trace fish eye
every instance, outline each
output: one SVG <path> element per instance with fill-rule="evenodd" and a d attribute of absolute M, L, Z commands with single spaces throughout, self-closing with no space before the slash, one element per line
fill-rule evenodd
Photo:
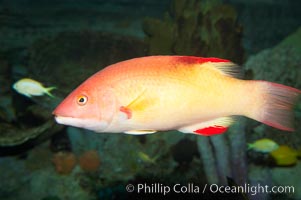
<path fill-rule="evenodd" d="M 87 96 L 83 95 L 80 95 L 77 99 L 77 101 L 78 105 L 82 106 L 86 104 L 88 100 Z"/>

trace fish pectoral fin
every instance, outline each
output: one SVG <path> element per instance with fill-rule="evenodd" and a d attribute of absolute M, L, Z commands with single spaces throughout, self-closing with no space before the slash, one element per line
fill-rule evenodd
<path fill-rule="evenodd" d="M 135 98 L 126 106 L 121 106 L 119 110 L 124 114 L 125 114 L 127 119 L 131 119 L 133 115 L 133 113 L 137 112 L 142 111 L 152 105 L 153 105 L 153 100 L 149 98 L 145 95 L 145 89 L 142 93 Z"/>
<path fill-rule="evenodd" d="M 133 130 L 129 131 L 123 132 L 127 134 L 138 135 L 151 134 L 157 132 L 156 130 Z"/>
<path fill-rule="evenodd" d="M 217 134 L 221 134 L 227 131 L 229 126 L 234 122 L 234 121 L 233 117 L 222 117 L 216 119 L 199 123 L 191 125 L 178 129 L 178 131 L 185 133 L 190 133 L 197 134 L 205 136 L 209 136 Z"/>

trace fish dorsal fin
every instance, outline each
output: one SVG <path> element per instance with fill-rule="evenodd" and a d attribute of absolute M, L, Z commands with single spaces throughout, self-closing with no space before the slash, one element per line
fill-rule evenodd
<path fill-rule="evenodd" d="M 222 117 L 216 119 L 199 123 L 191 125 L 177 129 L 181 132 L 186 133 L 200 134 L 199 135 L 209 136 L 217 134 L 221 134 L 227 131 L 228 128 L 234 121 L 233 117 Z"/>
<path fill-rule="evenodd" d="M 217 58 L 213 57 L 209 57 L 205 58 L 206 57 L 185 56 L 180 56 L 176 58 L 179 62 L 184 63 L 190 65 L 194 65 L 196 64 L 201 66 L 204 67 L 214 68 L 224 75 L 232 77 L 241 78 L 243 77 L 243 75 L 241 67 L 230 61 L 225 59 Z"/>
<path fill-rule="evenodd" d="M 127 134 L 138 135 L 151 134 L 157 132 L 156 130 L 133 130 L 129 131 L 124 132 Z"/>
<path fill-rule="evenodd" d="M 202 67 L 209 66 L 207 67 L 212 67 L 216 69 L 221 73 L 224 75 L 232 77 L 241 78 L 243 77 L 243 75 L 241 67 L 230 61 L 229 60 L 212 57 L 208 57 L 210 58 L 198 58 L 197 63 L 201 64 Z"/>
<path fill-rule="evenodd" d="M 204 66 L 209 65 L 210 67 L 214 67 L 216 69 L 221 73 L 224 75 L 237 78 L 241 78 L 243 77 L 243 73 L 242 72 L 241 67 L 229 61 L 230 62 L 208 62 L 203 64 Z"/>

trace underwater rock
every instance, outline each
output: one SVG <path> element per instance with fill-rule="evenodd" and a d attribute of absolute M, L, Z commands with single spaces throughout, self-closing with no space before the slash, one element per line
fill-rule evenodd
<path fill-rule="evenodd" d="M 301 34 L 299 30 L 286 38 L 278 45 L 272 48 L 266 49 L 254 55 L 249 57 L 247 61 L 244 65 L 245 69 L 251 71 L 253 75 L 252 79 L 270 81 L 287 85 L 300 89 L 301 87 L 301 67 L 300 69 L 301 59 L 299 51 L 300 44 L 296 39 L 301 37 L 296 35 Z M 300 178 L 296 178 L 296 174 L 300 173 L 300 164 L 296 162 L 296 156 L 288 156 L 288 154 L 292 155 L 293 153 L 282 148 L 276 150 L 276 159 L 280 165 L 286 165 L 291 164 L 290 166 L 284 167 L 278 167 L 270 168 L 267 162 L 265 167 L 262 167 L 265 163 L 261 161 L 259 166 L 255 166 L 249 169 L 248 176 L 251 182 L 257 184 L 262 177 L 266 177 L 266 179 L 273 179 L 268 183 L 264 183 L 267 185 L 291 185 L 295 186 L 295 193 L 286 195 L 293 196 L 297 199 L 299 199 L 301 193 L 297 194 L 296 189 L 300 184 Z M 247 141 L 254 141 L 263 137 L 271 138 L 280 145 L 287 145 L 294 148 L 297 148 L 301 146 L 301 140 L 300 136 L 301 128 L 299 124 L 301 120 L 301 102 L 296 105 L 295 114 L 295 132 L 290 133 L 279 131 L 262 124 L 258 126 L 258 123 L 253 121 L 248 120 L 248 126 L 245 128 L 248 130 Z M 260 175 L 253 174 L 255 170 L 258 171 L 262 171 Z M 286 153 L 281 154 L 284 149 Z M 296 166 L 292 166 L 295 162 Z M 282 154 L 283 157 L 278 156 Z"/>
<path fill-rule="evenodd" d="M 284 47 L 284 48 L 289 46 L 294 48 L 297 52 L 297 53 L 301 54 L 301 25 L 295 32 L 291 34 L 282 41 L 278 46 L 278 48 L 280 47 Z"/>
<path fill-rule="evenodd" d="M 81 176 L 82 172 L 79 167 L 75 167 L 69 175 L 61 175 L 55 170 L 51 159 L 53 154 L 51 152 L 49 148 L 49 140 L 27 151 L 25 156 L 14 156 L 0 157 L 0 179 L 0 199 L 13 200 L 23 200 L 42 199 L 51 196 L 57 196 L 63 199 L 94 199 L 95 195 L 81 187 L 81 184 L 83 177 Z"/>
<path fill-rule="evenodd" d="M 10 123 L 15 120 L 16 120 L 16 115 L 15 110 L 12 104 L 11 86 L 10 85 L 11 79 L 10 74 L 11 67 L 8 60 L 4 54 L 3 56 L 0 52 L 0 75 L 1 73 L 0 80 L 0 85 L 2 86 L 0 92 L 0 122 L 5 122 Z"/>
<path fill-rule="evenodd" d="M 41 135 L 45 134 L 49 135 L 53 134 L 62 128 L 62 126 L 56 124 L 53 120 L 48 120 L 50 121 L 47 121 L 43 124 L 39 126 L 32 128 L 21 128 L 14 126 L 16 125 L 5 123 L 0 123 L 0 145 L 1 147 L 14 146 L 22 144 Z"/>
<path fill-rule="evenodd" d="M 285 46 L 281 45 L 273 48 L 264 50 L 259 53 L 255 55 L 250 57 L 244 65 L 245 69 L 253 71 L 253 79 L 263 80 L 275 82 L 288 85 L 297 88 L 301 88 L 301 78 L 300 80 L 301 71 L 300 67 L 301 59 L 300 55 L 293 46 Z"/>
<path fill-rule="evenodd" d="M 31 171 L 44 170 L 53 169 L 53 165 L 51 160 L 50 158 L 52 157 L 52 153 L 49 148 L 49 141 L 46 141 L 36 146 L 32 149 L 27 152 L 23 157 L 24 158 L 20 158 L 25 164 L 26 170 Z"/>
<path fill-rule="evenodd" d="M 285 196 L 281 198 L 270 198 L 273 199 L 290 199 L 294 200 L 301 199 L 301 192 L 299 188 L 301 188 L 301 183 L 299 173 L 300 175 L 301 169 L 301 162 L 298 162 L 296 165 L 287 167 L 281 167 L 281 166 L 273 168 L 271 171 L 272 178 L 273 182 L 273 186 L 274 185 L 291 186 L 290 190 L 285 191 L 285 193 L 281 193 Z M 274 194 L 275 196 L 278 194 Z"/>
<path fill-rule="evenodd" d="M 72 151 L 72 147 L 70 141 L 70 139 L 67 133 L 66 132 L 66 127 L 64 127 L 64 128 L 51 137 L 50 144 L 49 146 L 51 151 L 55 153 L 57 152 L 64 151 L 70 152 Z"/>
<path fill-rule="evenodd" d="M 185 137 L 189 137 L 194 138 L 193 135 L 186 136 L 183 134 L 175 132 L 160 133 L 141 136 L 136 136 L 125 134 L 104 133 L 106 134 L 97 133 L 78 128 L 68 127 L 67 130 L 72 146 L 72 150 L 78 157 L 90 149 L 95 149 L 101 160 L 101 167 L 98 168 L 98 177 L 101 181 L 101 187 L 105 187 L 116 184 L 116 182 L 125 183 L 138 177 L 148 180 L 158 180 L 163 177 L 156 177 L 160 174 L 166 175 L 164 180 L 172 180 L 175 178 L 170 175 L 176 168 L 178 165 L 174 159 L 171 151 L 172 147 Z M 138 152 L 143 152 L 155 159 L 155 163 L 143 162 Z M 202 171 L 202 168 L 195 166 L 195 173 Z M 183 179 L 193 178 L 188 176 Z"/>
<path fill-rule="evenodd" d="M 101 162 L 100 160 L 100 156 L 99 156 L 97 151 L 95 150 L 89 150 L 85 152 L 78 158 L 78 161 L 79 165 L 83 171 L 88 172 L 96 172 L 99 168 Z"/>
<path fill-rule="evenodd" d="M 243 49 L 241 45 L 242 29 L 237 23 L 237 14 L 232 6 L 223 4 L 219 1 L 195 0 L 173 0 L 170 11 L 166 13 L 163 20 L 152 19 L 148 18 L 144 20 L 143 29 L 147 36 L 146 41 L 149 45 L 149 55 L 167 54 L 190 55 L 196 55 L 206 57 L 219 57 L 228 59 L 241 64 L 243 60 Z"/>
<path fill-rule="evenodd" d="M 45 197 L 56 195 L 63 199 L 93 199 L 94 195 L 87 191 L 82 188 L 80 184 L 81 180 L 79 176 L 79 169 L 75 168 L 72 173 L 63 176 L 59 174 L 52 168 L 47 168 L 47 169 L 35 171 L 28 171 L 28 173 L 32 175 L 26 177 L 30 177 L 30 180 L 26 182 L 25 186 L 21 186 L 25 188 L 22 195 L 27 198 L 18 198 L 21 199 L 41 199 Z M 46 184 L 40 184 L 42 183 L 48 183 Z"/>
<path fill-rule="evenodd" d="M 30 99 L 21 95 L 14 93 L 11 94 L 0 97 L 0 105 L 7 107 L 3 110 L 0 110 L 0 147 L 11 147 L 24 144 L 25 143 L 31 143 L 28 147 L 38 143 L 48 138 L 64 127 L 55 123 L 52 117 L 51 110 L 51 103 L 54 107 L 53 101 L 41 98 L 32 98 Z M 3 150 L 0 154 L 4 152 Z"/>
<path fill-rule="evenodd" d="M 301 74 L 301 70 L 300 66 L 301 62 L 300 52 L 299 51 L 301 47 L 301 28 L 294 32 L 273 48 L 266 49 L 254 55 L 249 57 L 247 61 L 244 65 L 245 70 L 253 70 L 253 79 L 266 80 L 288 85 L 297 88 L 301 88 L 301 80 L 300 78 Z"/>

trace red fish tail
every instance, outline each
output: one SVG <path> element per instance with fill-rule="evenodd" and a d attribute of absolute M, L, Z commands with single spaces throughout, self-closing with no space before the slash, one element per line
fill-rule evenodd
<path fill-rule="evenodd" d="M 255 102 L 252 112 L 250 113 L 250 117 L 265 124 L 281 130 L 290 131 L 294 131 L 293 124 L 293 120 L 294 116 L 293 111 L 293 107 L 301 93 L 301 91 L 297 89 L 287 86 L 275 83 L 268 82 L 264 81 L 254 81 L 254 86 L 258 88 L 253 100 Z"/>

